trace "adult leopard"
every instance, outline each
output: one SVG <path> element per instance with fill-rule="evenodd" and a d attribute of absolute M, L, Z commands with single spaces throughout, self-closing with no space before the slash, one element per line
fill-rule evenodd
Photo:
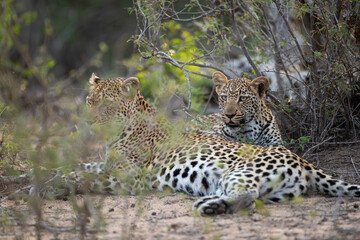
<path fill-rule="evenodd" d="M 322 171 L 284 147 L 263 147 L 234 142 L 212 136 L 184 134 L 175 137 L 176 141 L 171 141 L 172 137 L 170 133 L 173 129 L 165 120 L 157 119 L 154 109 L 150 107 L 139 91 L 139 82 L 137 78 L 119 78 L 103 80 L 93 74 L 89 81 L 92 88 L 86 102 L 90 106 L 98 122 L 106 123 L 115 118 L 126 129 L 119 134 L 117 139 L 111 142 L 111 148 L 118 153 L 119 158 L 112 161 L 110 169 L 128 169 L 128 165 L 143 168 L 136 181 L 130 188 L 137 186 L 143 189 L 150 189 L 159 191 L 169 188 L 174 191 L 180 191 L 195 196 L 202 196 L 194 203 L 194 209 L 204 214 L 234 213 L 240 208 L 252 207 L 255 199 L 259 198 L 272 203 L 298 196 L 304 193 L 309 189 L 314 189 L 332 196 L 351 196 L 360 197 L 360 186 L 346 183 L 327 175 Z M 109 169 L 104 167 L 109 163 L 94 163 L 92 164 L 83 164 L 84 169 L 94 175 L 90 184 L 85 184 L 83 174 L 79 171 L 63 177 L 63 181 L 75 183 L 75 189 L 79 192 L 89 191 L 114 193 L 118 187 L 122 187 L 124 183 L 119 175 L 113 174 Z"/>
<path fill-rule="evenodd" d="M 251 81 L 246 78 L 241 78 L 229 79 L 222 73 L 218 71 L 213 74 L 212 78 L 218 95 L 220 112 L 199 117 L 198 121 L 207 123 L 206 125 L 196 124 L 192 129 L 198 129 L 198 133 L 203 133 L 209 135 L 216 133 L 220 136 L 222 136 L 229 140 L 243 142 L 266 147 L 283 146 L 281 135 L 276 119 L 271 110 L 266 104 L 264 100 L 264 96 L 269 88 L 270 84 L 269 80 L 265 77 L 259 77 Z M 209 130 L 209 125 L 211 126 Z"/>

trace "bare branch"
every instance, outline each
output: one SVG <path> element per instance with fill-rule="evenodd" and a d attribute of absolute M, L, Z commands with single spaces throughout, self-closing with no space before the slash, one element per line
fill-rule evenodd
<path fill-rule="evenodd" d="M 252 60 L 248 52 L 244 42 L 242 36 L 244 36 L 243 31 L 239 28 L 238 27 L 235 21 L 234 12 L 232 8 L 233 8 L 233 0 L 231 0 L 231 8 L 230 13 L 232 24 L 236 37 L 239 42 L 241 48 L 248 61 L 254 70 L 256 74 L 256 75 L 261 76 L 261 74 Z"/>
<path fill-rule="evenodd" d="M 215 92 L 215 86 L 216 85 L 212 84 L 212 89 L 209 97 L 207 102 L 206 103 L 202 112 L 202 115 L 205 113 L 214 94 Z"/>
<path fill-rule="evenodd" d="M 288 31 L 292 37 L 295 42 L 295 43 L 302 58 L 305 64 L 303 65 L 307 65 L 308 63 L 308 61 L 306 59 L 302 49 L 299 43 L 290 26 L 289 23 L 286 18 L 281 8 L 280 4 L 278 0 L 273 0 L 273 1 L 275 4 L 279 13 L 283 19 L 286 26 L 288 30 Z"/>
<path fill-rule="evenodd" d="M 165 59 L 169 62 L 183 71 L 184 75 L 185 76 L 187 80 L 188 90 L 189 91 L 188 102 L 187 110 L 190 110 L 191 108 L 191 103 L 192 93 L 191 89 L 190 80 L 183 66 L 182 66 L 173 58 L 167 54 L 161 51 L 159 51 L 153 54 L 154 56 L 161 55 L 163 60 L 164 59 Z"/>
<path fill-rule="evenodd" d="M 204 77 L 210 79 L 212 79 L 212 76 L 210 75 L 208 75 L 197 72 L 192 71 L 184 68 L 185 71 L 190 73 L 193 74 Z"/>
<path fill-rule="evenodd" d="M 28 183 L 30 180 L 30 176 L 27 174 L 21 174 L 23 175 L 15 176 L 6 176 L 0 175 L 0 182 L 3 183 Z"/>
<path fill-rule="evenodd" d="M 183 66 L 187 65 L 200 67 L 213 69 L 218 71 L 222 71 L 223 70 L 219 68 L 211 65 L 205 64 L 191 63 L 191 61 L 187 62 L 177 61 Z"/>
<path fill-rule="evenodd" d="M 169 19 L 182 22 L 189 22 L 205 17 L 203 16 L 208 16 L 214 12 L 215 12 L 217 8 L 215 8 L 207 12 L 201 14 L 201 15 L 191 18 L 184 19 L 176 18 L 172 17 L 174 16 L 170 16 L 166 14 L 164 14 L 168 16 L 167 17 L 166 19 Z"/>
<path fill-rule="evenodd" d="M 353 160 L 351 156 L 350 155 L 350 159 L 354 169 L 358 177 L 360 178 L 360 175 L 357 169 Z"/>
<path fill-rule="evenodd" d="M 303 158 L 307 158 L 305 157 L 310 153 L 311 153 L 312 150 L 324 144 L 334 138 L 332 137 L 330 137 L 326 139 L 320 143 L 317 144 L 309 148 L 302 156 Z"/>

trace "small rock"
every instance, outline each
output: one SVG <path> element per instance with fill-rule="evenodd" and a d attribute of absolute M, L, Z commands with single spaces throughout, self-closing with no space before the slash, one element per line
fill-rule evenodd
<path fill-rule="evenodd" d="M 262 216 L 259 214 L 256 213 L 254 214 L 250 217 L 251 220 L 257 222 L 257 221 L 261 221 L 262 220 Z"/>
<path fill-rule="evenodd" d="M 136 229 L 137 227 L 137 225 L 135 223 L 131 223 L 130 227 L 130 231 L 131 229 L 132 231 Z"/>
<path fill-rule="evenodd" d="M 177 230 L 180 226 L 177 224 L 172 224 L 168 227 L 168 231 L 172 231 L 176 232 Z"/>

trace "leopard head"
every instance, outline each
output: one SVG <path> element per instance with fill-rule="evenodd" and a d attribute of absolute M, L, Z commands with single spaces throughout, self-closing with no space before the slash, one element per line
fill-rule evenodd
<path fill-rule="evenodd" d="M 139 81 L 136 77 L 124 78 L 112 78 L 103 80 L 95 74 L 93 73 L 89 79 L 90 87 L 90 92 L 86 99 L 86 103 L 88 104 L 95 114 L 95 118 L 97 122 L 105 122 L 115 117 L 122 118 L 129 118 L 137 113 L 151 110 L 151 109 L 139 91 Z"/>
<path fill-rule="evenodd" d="M 230 127 L 238 127 L 251 121 L 263 103 L 263 99 L 270 85 L 269 79 L 265 77 L 259 77 L 253 80 L 245 78 L 228 79 L 222 72 L 215 72 L 212 77 L 214 83 L 216 88 L 216 91 L 219 97 L 219 106 L 222 113 L 222 121 Z"/>

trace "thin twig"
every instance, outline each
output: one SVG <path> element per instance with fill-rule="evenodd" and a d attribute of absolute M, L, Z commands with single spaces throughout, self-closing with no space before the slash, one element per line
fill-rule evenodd
<path fill-rule="evenodd" d="M 204 77 L 210 79 L 212 79 L 212 76 L 196 72 L 189 70 L 184 68 L 185 71 L 190 73 L 193 74 Z"/>
<path fill-rule="evenodd" d="M 206 64 L 192 63 L 189 62 L 193 61 L 194 60 L 192 60 L 188 62 L 177 61 L 183 65 L 187 65 L 200 67 L 213 69 L 218 71 L 222 71 L 223 70 L 219 68 L 211 65 Z"/>
<path fill-rule="evenodd" d="M 177 21 L 186 22 L 193 21 L 201 18 L 205 16 L 207 16 L 214 12 L 217 8 L 215 8 L 211 10 L 198 16 L 191 18 L 186 19 L 174 18 L 170 16 L 166 16 L 168 17 L 165 19 L 169 19 Z M 167 15 L 166 13 L 165 15 Z"/>
<path fill-rule="evenodd" d="M 292 37 L 295 42 L 296 45 L 303 60 L 306 66 L 308 63 L 308 61 L 307 61 L 300 45 L 289 24 L 289 23 L 286 18 L 282 10 L 279 2 L 277 1 L 279 0 L 273 0 L 273 1 L 275 4 L 279 13 L 283 19 L 286 26 L 288 30 L 288 31 Z"/>
<path fill-rule="evenodd" d="M 239 42 L 241 48 L 245 56 L 250 64 L 254 70 L 257 76 L 261 76 L 261 74 L 260 72 L 252 60 L 248 52 L 246 47 L 242 36 L 244 36 L 243 31 L 240 29 L 238 27 L 235 21 L 234 12 L 232 9 L 233 3 L 233 1 L 231 1 L 231 11 L 230 9 L 231 19 L 233 27 L 236 37 Z"/>
<path fill-rule="evenodd" d="M 320 143 L 317 144 L 309 148 L 302 156 L 304 159 L 306 155 L 315 148 L 321 145 L 322 145 L 328 141 L 334 138 L 335 137 L 330 137 L 326 139 Z"/>
<path fill-rule="evenodd" d="M 356 144 L 360 143 L 360 141 L 354 141 L 350 142 L 327 142 L 326 145 L 338 145 L 345 144 L 343 145 L 352 144 Z M 308 142 L 311 144 L 318 144 L 315 142 Z"/>
<path fill-rule="evenodd" d="M 275 50 L 275 64 L 277 61 L 278 60 L 283 68 L 283 70 L 293 90 L 295 88 L 291 78 L 290 77 L 286 67 L 283 61 L 278 43 L 277 37 L 274 34 L 272 28 L 270 24 L 270 20 L 268 20 L 267 14 L 267 10 L 266 12 L 264 8 L 262 5 L 262 9 L 266 25 L 268 26 L 270 34 L 271 34 L 273 41 Z M 272 24 L 275 25 L 272 19 Z M 297 91 L 297 95 L 299 95 L 300 97 L 300 95 Z M 276 58 L 277 56 L 278 58 L 277 60 Z"/>
<path fill-rule="evenodd" d="M 6 105 L 0 113 L 0 117 L 6 109 L 7 108 Z"/>
<path fill-rule="evenodd" d="M 183 71 L 184 75 L 185 76 L 187 80 L 188 90 L 189 91 L 188 102 L 187 110 L 190 110 L 191 108 L 192 93 L 191 88 L 190 80 L 184 68 L 173 58 L 164 52 L 160 51 L 159 51 L 154 54 L 155 55 L 160 55 L 164 58 L 170 61 L 170 63 L 171 63 Z"/>
<path fill-rule="evenodd" d="M 9 199 L 9 196 L 11 196 L 21 192 L 25 190 L 30 189 L 34 186 L 30 184 L 30 185 L 25 186 L 17 190 L 9 195 L 4 197 L 1 199 L 0 204 Z"/>
<path fill-rule="evenodd" d="M 206 111 L 213 96 L 215 91 L 215 86 L 216 85 L 212 84 L 212 88 L 211 93 L 206 104 L 205 105 L 204 110 L 203 108 L 202 115 L 206 112 Z"/>
<path fill-rule="evenodd" d="M 354 169 L 358 177 L 360 178 L 360 175 L 357 169 L 351 156 L 350 155 L 350 159 Z"/>

